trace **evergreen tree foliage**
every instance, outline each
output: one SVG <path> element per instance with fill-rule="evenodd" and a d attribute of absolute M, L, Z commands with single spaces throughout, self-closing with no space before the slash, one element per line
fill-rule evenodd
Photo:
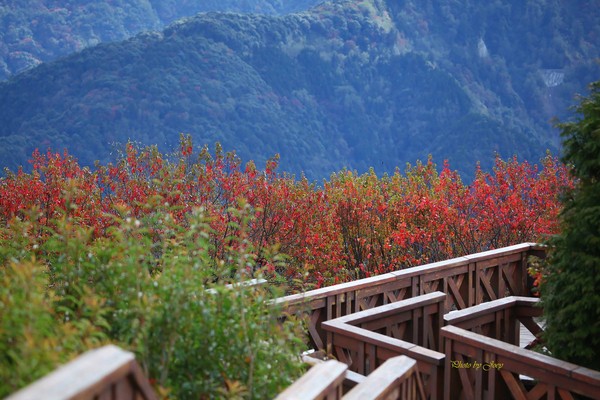
<path fill-rule="evenodd" d="M 559 124 L 564 145 L 563 161 L 572 165 L 572 172 L 578 183 L 574 188 L 566 192 L 565 207 L 561 215 L 562 233 L 549 240 L 552 249 L 548 260 L 546 280 L 541 287 L 541 294 L 546 321 L 546 331 L 547 347 L 555 357 L 600 371 L 600 156 L 600 81 L 592 84 L 590 96 L 582 98 L 576 110 L 582 117 L 576 121 Z"/>

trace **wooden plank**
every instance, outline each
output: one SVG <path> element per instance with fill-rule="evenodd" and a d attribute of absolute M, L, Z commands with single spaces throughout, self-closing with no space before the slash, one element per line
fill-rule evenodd
<path fill-rule="evenodd" d="M 545 395 L 546 395 L 548 391 L 548 387 L 546 384 L 542 383 L 538 383 L 534 388 L 529 391 L 527 395 L 529 399 L 534 400 L 540 399 L 541 398 Z"/>
<path fill-rule="evenodd" d="M 413 322 L 413 320 L 410 311 L 406 311 L 395 315 L 391 315 L 384 318 L 378 319 L 357 324 L 352 324 L 371 331 L 377 331 L 385 328 L 390 329 L 394 326 L 402 325 L 404 326 Z"/>
<path fill-rule="evenodd" d="M 317 328 L 322 310 L 321 309 L 317 309 L 310 315 L 307 328 L 309 334 L 317 349 L 324 349 L 326 344 L 320 334 Z"/>
<path fill-rule="evenodd" d="M 260 278 L 258 279 L 251 279 L 239 282 L 228 284 L 227 283 L 224 288 L 231 289 L 239 287 L 257 287 L 264 286 L 267 282 L 267 280 Z M 206 289 L 206 292 L 212 294 L 216 294 L 217 290 L 213 288 L 208 288 L 210 289 Z"/>
<path fill-rule="evenodd" d="M 345 375 L 344 386 L 347 387 L 353 387 L 362 382 L 367 378 L 365 376 L 349 370 L 347 370 Z M 320 358 L 318 358 L 324 355 L 317 352 L 311 353 L 303 353 L 302 357 L 302 361 L 311 366 L 324 363 L 327 361 Z"/>
<path fill-rule="evenodd" d="M 446 295 L 441 292 L 434 292 L 424 295 L 418 296 L 392 303 L 365 310 L 341 317 L 337 319 L 341 322 L 356 325 L 376 319 L 393 315 L 403 310 L 410 310 L 428 305 L 440 303 L 445 300 Z"/>
<path fill-rule="evenodd" d="M 570 392 L 566 390 L 559 388 L 557 390 L 562 400 L 574 400 L 574 398 Z"/>
<path fill-rule="evenodd" d="M 451 311 L 444 316 L 444 320 L 448 323 L 454 325 L 464 320 L 468 320 L 474 317 L 474 316 L 485 315 L 489 313 L 504 309 L 504 308 L 513 306 L 515 304 L 515 300 L 510 297 L 506 297 L 490 302 L 483 303 L 461 310 L 457 310 Z"/>
<path fill-rule="evenodd" d="M 129 379 L 131 383 L 135 384 L 136 391 L 143 399 L 148 400 L 158 399 L 148 380 L 143 373 L 140 367 L 137 363 L 132 363 L 131 368 L 131 373 Z"/>
<path fill-rule="evenodd" d="M 521 318 L 519 323 L 520 333 L 520 347 L 524 347 L 536 339 L 536 337 L 542 333 L 543 329 L 531 318 Z"/>
<path fill-rule="evenodd" d="M 600 393 L 600 371 L 593 370 L 583 367 L 578 366 L 578 367 L 571 371 L 571 376 L 580 381 L 588 383 L 594 385 L 598 388 L 598 393 Z"/>
<path fill-rule="evenodd" d="M 310 370 L 297 380 L 289 387 L 277 396 L 275 400 L 310 399 L 341 399 L 341 389 L 347 368 L 345 364 L 334 360 L 330 360 L 323 363 L 313 366 Z M 329 397 L 334 394 L 335 396 Z"/>
<path fill-rule="evenodd" d="M 468 292 L 468 308 L 477 304 L 477 291 L 476 287 L 479 285 L 476 285 L 477 281 L 477 270 L 475 262 L 470 262 L 469 265 L 468 280 L 468 284 L 467 288 Z"/>
<path fill-rule="evenodd" d="M 362 286 L 355 289 L 354 292 L 360 297 L 382 296 L 382 300 L 385 293 L 390 292 L 395 290 L 399 290 L 409 288 L 411 283 L 409 278 L 400 278 L 392 273 L 391 272 L 389 276 L 385 281 L 376 283 L 369 286 Z M 389 278 L 393 276 L 393 279 Z"/>
<path fill-rule="evenodd" d="M 404 356 L 399 356 L 388 360 L 367 377 L 365 381 L 354 388 L 343 397 L 344 400 L 360 400 L 367 399 L 378 400 L 399 398 L 400 388 L 404 382 L 411 381 L 414 386 L 410 386 L 411 399 L 425 399 L 425 393 L 422 381 L 421 381 L 416 368 L 416 361 Z M 409 389 L 405 388 L 403 393 L 408 393 Z"/>
<path fill-rule="evenodd" d="M 421 266 L 417 266 L 396 271 L 389 273 L 399 278 L 411 278 L 434 273 L 441 273 L 444 271 L 455 271 L 461 268 L 465 268 L 469 261 L 466 257 L 459 257 L 451 259 L 427 264 Z M 438 276 L 439 279 L 442 276 Z"/>
<path fill-rule="evenodd" d="M 518 400 L 527 400 L 526 390 L 522 382 L 518 379 L 509 371 L 503 369 L 500 370 L 500 374 L 510 391 L 513 399 Z"/>
<path fill-rule="evenodd" d="M 134 392 L 133 387 L 136 384 L 129 379 L 125 380 L 122 380 L 116 383 L 115 388 L 115 399 L 134 399 Z"/>
<path fill-rule="evenodd" d="M 7 400 L 43 399 L 52 400 L 81 399 L 89 399 L 99 395 L 108 387 L 132 373 L 135 363 L 134 355 L 113 345 L 109 345 L 101 348 L 89 351 L 32 384 L 8 397 Z M 148 399 L 154 399 L 157 397 L 150 391 Z M 139 378 L 145 380 L 143 376 Z"/>
<path fill-rule="evenodd" d="M 487 383 L 487 395 L 485 398 L 488 400 L 492 400 L 496 398 L 501 398 L 498 396 L 499 388 L 496 384 L 498 375 L 495 370 L 491 370 L 493 371 L 488 371 L 487 378 L 488 378 Z"/>
<path fill-rule="evenodd" d="M 445 293 L 451 294 L 455 300 L 458 308 L 462 309 L 467 307 L 467 303 L 463 297 L 459 288 L 462 287 L 462 283 L 464 279 L 464 275 L 460 275 L 458 279 L 459 280 L 458 284 L 453 278 L 455 277 L 448 277 L 446 280 L 446 284 L 449 290 Z"/>
<path fill-rule="evenodd" d="M 513 264 L 505 267 L 502 272 L 503 278 L 507 282 L 507 287 L 509 290 L 512 295 L 520 294 L 522 291 L 520 286 L 520 282 L 515 281 L 512 275 L 524 275 L 519 271 L 520 265 L 518 266 Z"/>
<path fill-rule="evenodd" d="M 323 299 L 330 296 L 364 289 L 370 290 L 386 283 L 398 281 L 400 279 L 392 273 L 384 274 L 334 285 L 296 294 L 286 296 L 273 300 L 278 304 L 283 304 L 288 306 L 299 305 L 306 305 L 308 301 Z"/>
<path fill-rule="evenodd" d="M 468 369 L 464 368 L 458 368 L 457 370 L 458 374 L 464 394 L 465 398 L 468 399 L 475 400 L 475 395 L 473 386 L 470 374 Z M 453 359 L 459 362 L 465 362 L 460 353 L 453 353 L 452 355 Z"/>
<path fill-rule="evenodd" d="M 95 396 L 94 400 L 116 400 L 116 398 L 113 398 L 113 386 L 106 386 L 101 393 Z"/>
<path fill-rule="evenodd" d="M 444 342 L 445 358 L 444 370 L 443 383 L 443 392 L 444 400 L 448 400 L 452 399 L 457 398 L 459 391 L 458 385 L 457 384 L 459 377 L 458 369 L 452 367 L 451 363 L 456 360 L 452 357 L 454 356 L 454 348 L 453 350 L 454 341 L 449 338 L 443 338 Z"/>

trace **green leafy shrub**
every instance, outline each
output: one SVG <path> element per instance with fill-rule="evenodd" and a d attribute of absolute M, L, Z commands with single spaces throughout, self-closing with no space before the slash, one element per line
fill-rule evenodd
<path fill-rule="evenodd" d="M 57 296 L 48 286 L 48 278 L 44 266 L 33 260 L 19 263 L 11 262 L 2 266 L 0 272 L 0 397 L 3 397 L 50 372 L 57 365 L 66 361 L 89 348 L 96 347 L 108 341 L 104 328 L 103 317 L 104 312 L 97 298 L 89 297 L 84 292 L 80 299 L 80 308 L 87 311 L 74 320 L 61 320 L 53 309 L 53 301 Z"/>
<path fill-rule="evenodd" d="M 28 242 L 32 230 L 41 229 L 35 213 L 11 220 L 0 232 L 1 264 L 0 310 L 2 317 L 0 368 L 1 372 L 0 395 L 5 395 L 37 378 L 86 349 L 110 342 L 135 352 L 145 372 L 162 395 L 172 398 L 270 398 L 303 373 L 299 355 L 303 348 L 296 320 L 280 321 L 281 310 L 270 304 L 269 299 L 281 294 L 271 287 L 254 287 L 234 284 L 260 275 L 252 248 L 241 227 L 232 227 L 235 237 L 227 238 L 226 259 L 215 259 L 211 251 L 210 228 L 201 210 L 197 209 L 189 213 L 183 224 L 173 218 L 174 208 L 153 197 L 144 206 L 152 209 L 140 220 L 130 217 L 113 217 L 117 220 L 104 237 L 95 238 L 92 229 L 79 225 L 75 219 L 62 215 L 57 216 L 45 241 L 40 244 Z M 244 219 L 246 213 L 242 207 L 232 211 Z"/>

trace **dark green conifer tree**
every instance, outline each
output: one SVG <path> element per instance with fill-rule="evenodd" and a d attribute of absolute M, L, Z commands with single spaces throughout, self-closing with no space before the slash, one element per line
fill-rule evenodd
<path fill-rule="evenodd" d="M 591 94 L 587 97 L 582 97 L 576 110 L 580 117 L 572 122 L 558 124 L 563 140 L 564 150 L 563 161 L 572 166 L 572 172 L 577 180 L 575 188 L 566 191 L 561 221 L 562 226 L 561 234 L 549 239 L 550 249 L 545 280 L 541 287 L 541 296 L 546 322 L 546 333 L 547 347 L 555 357 L 600 371 L 600 81 L 590 84 Z"/>

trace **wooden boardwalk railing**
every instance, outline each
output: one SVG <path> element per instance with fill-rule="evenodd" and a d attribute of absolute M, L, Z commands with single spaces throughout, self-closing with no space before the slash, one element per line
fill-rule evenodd
<path fill-rule="evenodd" d="M 375 371 L 387 360 L 395 356 L 404 355 L 416 360 L 427 395 L 431 399 L 441 398 L 441 383 L 444 354 L 434 350 L 440 348 L 439 331 L 444 311 L 445 293 L 436 292 L 389 304 L 327 321 L 321 325 L 327 334 L 330 353 L 339 360 L 347 364 L 350 370 L 363 375 L 368 375 Z"/>
<path fill-rule="evenodd" d="M 446 325 L 451 325 L 518 346 L 520 345 L 520 322 L 536 338 L 544 331 L 533 318 L 541 316 L 543 311 L 539 306 L 539 298 L 511 296 L 462 310 L 450 312 L 444 316 Z M 530 347 L 531 343 L 526 348 Z"/>
<path fill-rule="evenodd" d="M 112 345 L 104 347 L 87 352 L 39 380 L 10 396 L 5 400 L 146 400 L 153 400 L 157 399 L 147 379 L 140 370 L 133 354 Z"/>
<path fill-rule="evenodd" d="M 400 356 L 389 359 L 374 372 L 356 386 L 345 395 L 343 393 L 343 387 L 344 375 L 348 372 L 346 364 L 331 360 L 316 364 L 311 369 L 284 391 L 277 396 L 275 400 L 422 400 L 426 399 L 424 388 L 418 370 L 416 361 L 404 356 Z"/>
<path fill-rule="evenodd" d="M 286 311 L 290 313 L 305 313 L 309 314 L 308 331 L 313 348 L 324 350 L 327 344 L 326 333 L 320 325 L 325 321 L 379 306 L 437 291 L 447 294 L 445 309 L 449 310 L 466 308 L 488 301 L 510 296 L 527 296 L 529 291 L 527 284 L 528 256 L 535 255 L 543 258 L 545 254 L 544 248 L 531 242 L 508 247 L 389 273 L 373 277 L 284 297 L 276 301 L 286 305 Z"/>
<path fill-rule="evenodd" d="M 342 399 L 343 391 L 343 383 L 347 369 L 347 365 L 334 360 L 330 360 L 315 365 L 299 379 L 294 382 L 291 386 L 277 396 L 275 400 L 297 400 L 301 399 L 314 400 L 338 400 Z"/>
<path fill-rule="evenodd" d="M 444 400 L 465 399 L 469 400 L 490 399 L 577 399 L 576 393 L 594 399 L 600 399 L 600 372 L 591 370 L 531 351 L 453 326 L 447 326 L 441 329 L 445 342 L 446 359 L 444 373 Z M 532 388 L 527 388 L 519 378 L 520 373 L 531 377 L 536 385 Z"/>
<path fill-rule="evenodd" d="M 344 396 L 342 400 L 424 400 L 427 398 L 425 394 L 423 383 L 419 374 L 416 361 L 404 356 L 400 356 L 389 359 L 370 375 L 367 378 L 364 382 L 358 385 Z"/>
<path fill-rule="evenodd" d="M 323 327 L 327 331 L 328 343 L 333 343 L 329 340 L 330 334 L 328 327 L 333 325 L 346 324 L 359 327 L 367 330 L 405 341 L 433 350 L 441 350 L 441 339 L 439 335 L 439 330 L 443 325 L 443 319 L 445 312 L 444 306 L 446 295 L 441 292 L 434 292 L 426 295 L 419 296 L 355 313 L 324 322 Z"/>
<path fill-rule="evenodd" d="M 343 383 L 343 391 L 347 392 L 354 387 L 359 384 L 363 382 L 366 378 L 365 376 L 349 370 L 346 370 L 345 377 Z M 325 354 L 316 354 L 314 353 L 310 354 L 304 353 L 302 356 L 302 360 L 308 365 L 313 366 L 324 363 L 328 361 L 321 358 Z"/>

